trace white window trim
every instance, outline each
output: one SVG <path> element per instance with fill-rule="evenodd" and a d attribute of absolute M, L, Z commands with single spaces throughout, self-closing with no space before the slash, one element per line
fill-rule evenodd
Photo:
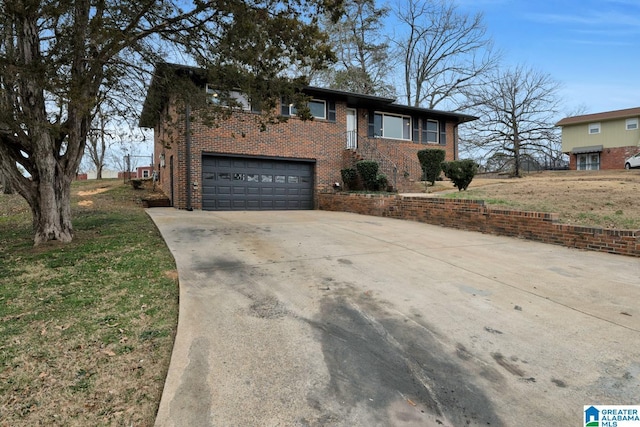
<path fill-rule="evenodd" d="M 250 103 L 248 98 L 241 92 L 231 90 L 233 91 L 229 91 L 229 96 L 237 102 L 240 106 L 234 106 L 234 108 L 239 108 L 245 111 L 252 111 L 251 103 Z M 208 104 L 221 105 L 218 96 L 219 92 L 216 88 L 206 84 L 205 91 L 207 96 L 207 100 Z"/>
<path fill-rule="evenodd" d="M 588 133 L 591 135 L 600 134 L 601 132 L 601 123 L 599 122 L 595 122 L 597 123 L 590 123 L 588 126 Z"/>
<path fill-rule="evenodd" d="M 627 130 L 638 130 L 639 126 L 639 122 L 638 118 L 628 118 L 630 119 L 626 119 L 625 128 Z"/>
<path fill-rule="evenodd" d="M 377 112 L 374 113 L 382 116 L 382 126 L 380 130 L 381 132 L 381 138 L 394 140 L 405 141 L 412 141 L 412 120 L 413 120 L 411 116 L 402 115 L 398 114 L 393 114 L 375 111 Z M 390 117 L 401 118 L 404 126 L 404 119 L 409 119 L 409 123 L 408 138 L 401 137 L 403 138 L 390 137 L 385 135 L 384 126 L 384 117 Z M 404 134 L 404 127 L 403 129 L 403 136 Z"/>
<path fill-rule="evenodd" d="M 309 102 L 313 102 L 322 103 L 324 106 L 323 110 L 324 114 L 323 116 L 316 116 L 312 114 L 312 115 L 315 119 L 323 120 L 327 120 L 327 101 L 325 100 L 312 98 Z M 287 106 L 288 108 L 288 116 L 293 117 L 297 116 L 297 110 L 292 102 Z"/>
<path fill-rule="evenodd" d="M 308 102 L 312 103 L 310 102 L 322 103 L 323 105 L 323 110 L 322 108 L 323 114 L 323 116 L 315 116 L 312 112 L 312 116 L 316 119 L 320 119 L 325 120 L 327 119 L 327 103 L 325 100 L 317 99 L 312 99 Z"/>

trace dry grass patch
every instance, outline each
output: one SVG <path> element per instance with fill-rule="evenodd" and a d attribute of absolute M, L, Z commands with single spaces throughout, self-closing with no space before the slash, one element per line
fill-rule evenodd
<path fill-rule="evenodd" d="M 34 248 L 32 243 L 30 211 L 20 196 L 0 195 L 0 332 L 3 338 L 0 348 L 0 426 L 62 425 L 67 426 L 119 425 L 153 426 L 169 362 L 177 320 L 178 300 L 177 276 L 165 273 L 175 270 L 175 264 L 159 233 L 140 205 L 141 193 L 118 181 L 87 181 L 75 183 L 72 203 L 75 233 L 74 241 L 65 245 L 53 242 Z"/>
<path fill-rule="evenodd" d="M 516 209 L 520 210 L 559 213 L 561 223 L 619 229 L 640 229 L 640 170 L 624 171 L 593 171 L 583 172 L 575 171 L 547 172 L 531 174 L 523 178 L 487 178 L 477 177 L 466 192 L 447 192 L 446 197 L 484 200 L 488 205 L 505 209 Z"/>

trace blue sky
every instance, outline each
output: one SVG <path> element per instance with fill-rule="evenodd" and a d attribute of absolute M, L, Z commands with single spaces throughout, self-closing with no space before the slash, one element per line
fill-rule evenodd
<path fill-rule="evenodd" d="M 504 66 L 526 64 L 549 74 L 563 85 L 561 93 L 565 113 L 573 113 L 577 107 L 585 107 L 585 113 L 601 112 L 640 106 L 640 0 L 458 0 L 459 10 L 468 13 L 483 12 L 486 26 L 495 43 L 495 47 L 504 52 Z"/>

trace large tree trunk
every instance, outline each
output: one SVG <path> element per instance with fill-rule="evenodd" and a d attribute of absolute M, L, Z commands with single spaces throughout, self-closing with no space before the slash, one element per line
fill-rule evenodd
<path fill-rule="evenodd" d="M 65 156 L 56 155 L 56 145 L 48 133 L 43 133 L 34 143 L 34 151 L 31 158 L 34 178 L 26 183 L 22 180 L 23 185 L 19 185 L 17 189 L 30 205 L 33 217 L 34 244 L 38 245 L 53 239 L 62 242 L 70 242 L 73 237 L 73 229 L 71 219 L 71 184 L 76 173 L 77 167 L 73 158 L 68 158 L 72 151 L 76 151 L 70 147 Z"/>
<path fill-rule="evenodd" d="M 70 197 L 71 195 L 71 180 L 66 175 L 62 173 L 58 175 L 52 174 L 51 179 L 41 180 L 38 184 L 34 196 L 34 202 L 31 206 L 33 215 L 34 243 L 36 245 L 52 240 L 57 240 L 63 242 L 70 242 L 73 237 L 73 229 L 71 221 Z"/>
<path fill-rule="evenodd" d="M 0 171 L 0 185 L 2 188 L 2 193 L 5 194 L 13 194 L 13 189 L 9 180 L 1 170 Z"/>

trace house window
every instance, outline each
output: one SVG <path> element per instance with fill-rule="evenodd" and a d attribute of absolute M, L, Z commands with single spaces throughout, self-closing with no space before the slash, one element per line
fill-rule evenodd
<path fill-rule="evenodd" d="M 601 127 L 600 123 L 590 123 L 589 126 L 588 130 L 589 134 L 599 134 L 601 131 Z"/>
<path fill-rule="evenodd" d="M 307 103 L 307 105 L 313 118 L 319 119 L 327 119 L 327 112 L 329 112 L 329 120 L 335 120 L 335 103 L 329 103 L 332 104 L 328 110 L 327 106 L 327 102 L 323 100 L 313 99 Z M 281 115 L 286 116 L 295 116 L 297 113 L 297 109 L 293 103 L 288 103 L 284 98 L 282 101 Z"/>
<path fill-rule="evenodd" d="M 600 153 L 587 153 L 585 154 L 577 154 L 577 170 L 600 170 Z"/>
<path fill-rule="evenodd" d="M 439 126 L 437 121 L 429 120 L 422 120 L 422 144 L 437 144 L 438 142 Z"/>
<path fill-rule="evenodd" d="M 638 128 L 638 118 L 633 118 L 629 119 L 626 119 L 626 130 L 637 130 Z"/>
<path fill-rule="evenodd" d="M 375 113 L 373 124 L 373 136 L 378 136 L 392 139 L 411 140 L 411 118 L 407 116 L 389 115 L 390 114 Z"/>
<path fill-rule="evenodd" d="M 308 104 L 311 113 L 314 118 L 322 119 L 326 119 L 326 102 L 321 100 L 311 100 Z"/>
<path fill-rule="evenodd" d="M 240 109 L 244 111 L 260 112 L 259 108 L 253 105 L 246 95 L 238 91 L 223 92 L 207 84 L 205 89 L 208 103 L 210 104 L 222 106 L 229 106 Z"/>
<path fill-rule="evenodd" d="M 145 178 L 149 178 L 149 170 L 143 170 L 142 173 L 143 176 L 141 177 Z"/>

